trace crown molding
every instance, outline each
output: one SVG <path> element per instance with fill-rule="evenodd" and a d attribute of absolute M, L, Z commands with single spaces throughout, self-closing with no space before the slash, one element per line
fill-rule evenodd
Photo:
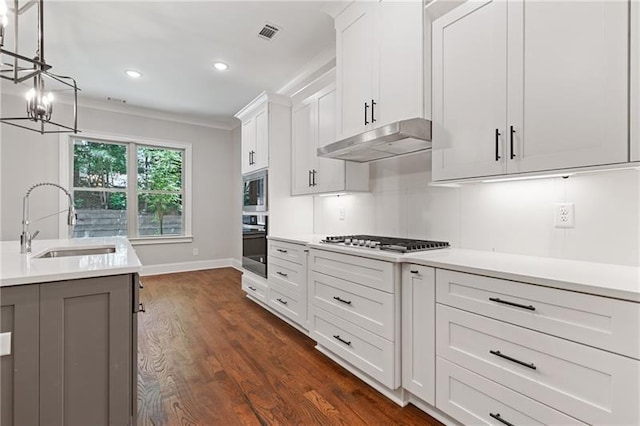
<path fill-rule="evenodd" d="M 88 97 L 84 97 L 80 95 L 78 98 L 78 107 L 88 108 L 118 113 L 173 122 L 230 131 L 239 126 L 240 122 L 236 119 L 232 117 L 224 120 L 216 120 L 205 117 L 147 108 L 135 106 L 128 104 L 117 104 L 104 100 Z M 0 85 L 0 91 L 3 96 L 6 95 L 22 97 L 24 86 L 2 82 Z M 73 105 L 73 100 L 71 96 L 59 95 L 56 98 L 56 102 L 69 105 Z"/>

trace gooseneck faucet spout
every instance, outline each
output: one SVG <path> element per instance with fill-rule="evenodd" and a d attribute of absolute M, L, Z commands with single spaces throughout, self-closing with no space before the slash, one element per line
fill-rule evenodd
<path fill-rule="evenodd" d="M 29 232 L 29 197 L 31 193 L 35 188 L 43 186 L 53 186 L 64 192 L 68 198 L 67 223 L 71 227 L 75 225 L 77 217 L 72 196 L 70 192 L 60 185 L 54 183 L 44 182 L 33 185 L 29 188 L 23 198 L 23 208 L 22 231 L 20 238 L 20 251 L 22 254 L 31 253 L 31 245 L 32 241 L 40 231 L 36 231 L 33 235 Z"/>

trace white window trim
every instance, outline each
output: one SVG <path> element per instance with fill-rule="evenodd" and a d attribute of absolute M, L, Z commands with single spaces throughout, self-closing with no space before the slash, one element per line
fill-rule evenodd
<path fill-rule="evenodd" d="M 91 131 L 84 131 L 79 134 L 61 134 L 59 140 L 59 184 L 73 191 L 73 185 L 70 167 L 73 163 L 72 138 L 84 138 L 97 141 L 131 143 L 184 150 L 184 196 L 183 203 L 184 235 L 176 236 L 164 236 L 154 237 L 146 236 L 140 237 L 130 234 L 137 231 L 128 228 L 128 238 L 133 245 L 138 245 L 191 242 L 193 238 L 192 231 L 192 144 L 188 142 L 177 142 L 173 141 L 120 135 Z M 66 224 L 66 215 L 59 215 L 59 238 L 71 238 L 71 228 Z M 137 197 L 128 197 L 136 203 L 132 206 L 128 206 L 129 223 L 134 223 L 137 207 Z M 59 210 L 67 207 L 67 196 L 60 191 L 59 202 Z M 128 149 L 129 156 L 128 161 L 137 160 L 132 150 Z M 135 191 L 130 184 L 127 191 Z M 133 221 L 131 215 L 135 216 Z"/>

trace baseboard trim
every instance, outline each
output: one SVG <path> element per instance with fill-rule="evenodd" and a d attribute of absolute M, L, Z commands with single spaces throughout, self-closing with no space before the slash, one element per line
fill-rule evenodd
<path fill-rule="evenodd" d="M 187 262 L 152 265 L 143 265 L 140 275 L 145 276 L 183 272 L 230 267 L 241 270 L 241 262 L 236 259 L 216 259 L 212 260 Z"/>

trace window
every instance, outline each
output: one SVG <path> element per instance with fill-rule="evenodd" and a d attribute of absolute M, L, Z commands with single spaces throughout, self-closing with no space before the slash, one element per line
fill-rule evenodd
<path fill-rule="evenodd" d="M 165 143 L 130 142 L 71 136 L 65 145 L 69 148 L 71 179 L 74 201 L 78 216 L 77 224 L 73 230 L 73 237 L 127 236 L 134 239 L 139 238 L 153 239 L 189 236 L 190 232 L 186 202 L 189 198 L 186 189 L 187 163 L 191 146 Z"/>

